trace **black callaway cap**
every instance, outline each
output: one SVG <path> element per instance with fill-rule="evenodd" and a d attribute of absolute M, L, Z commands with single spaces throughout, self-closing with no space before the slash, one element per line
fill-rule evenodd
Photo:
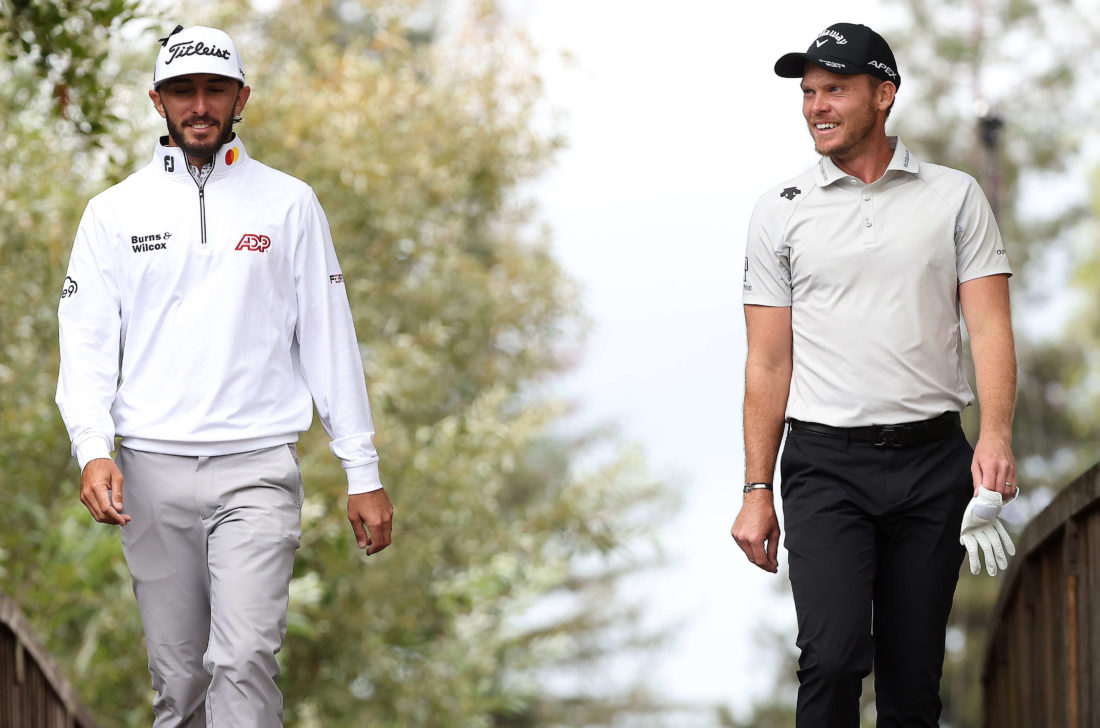
<path fill-rule="evenodd" d="M 805 53 L 789 53 L 783 56 L 775 63 L 774 70 L 777 75 L 788 78 L 802 78 L 807 60 L 831 72 L 847 75 L 861 74 L 865 73 L 893 83 L 899 88 L 901 80 L 893 54 L 887 42 L 877 33 L 865 25 L 846 23 L 836 23 L 821 32 Z"/>

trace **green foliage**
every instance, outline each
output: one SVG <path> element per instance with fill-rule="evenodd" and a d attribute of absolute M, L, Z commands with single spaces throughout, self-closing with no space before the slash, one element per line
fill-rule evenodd
<path fill-rule="evenodd" d="M 394 545 L 367 560 L 356 550 L 344 510 L 346 480 L 318 425 L 304 435 L 299 449 L 308 490 L 281 677 L 289 725 L 377 727 L 599 725 L 652 710 L 652 700 L 628 687 L 618 695 L 544 687 L 545 680 L 652 643 L 633 631 L 634 609 L 615 603 L 614 584 L 653 556 L 642 540 L 651 509 L 669 506 L 636 453 L 600 457 L 597 439 L 562 440 L 551 432 L 567 408 L 544 395 L 544 381 L 564 367 L 585 329 L 574 286 L 530 228 L 531 209 L 516 194 L 517 185 L 543 169 L 561 140 L 531 131 L 541 92 L 527 45 L 501 31 L 489 7 L 477 7 L 459 42 L 439 42 L 424 4 L 411 2 L 334 3 L 311 0 L 259 13 L 244 2 L 226 3 L 199 23 L 223 25 L 239 42 L 253 93 L 239 131 L 255 158 L 313 183 L 330 219 L 363 349 L 377 427 L 383 479 L 396 507 Z M 70 243 L 85 200 L 145 157 L 156 133 L 144 94 L 157 34 L 131 2 L 17 3 L 3 13 L 0 40 L 11 62 L 0 71 L 4 106 L 24 110 L 0 119 L 0 144 L 10 156 L 10 173 L 0 180 L 0 319 L 5 327 L 0 359 L 0 466 L 9 507 L 0 512 L 0 586 L 23 606 L 105 726 L 148 725 L 150 693 L 138 617 L 115 531 L 93 523 L 77 500 L 75 471 L 52 399 L 57 367 L 55 305 Z"/>
<path fill-rule="evenodd" d="M 1064 384 L 1051 394 L 1062 402 L 1067 412 L 1067 427 L 1073 434 L 1088 438 L 1097 431 L 1096 413 L 1100 407 L 1100 321 L 1100 311 L 1094 302 L 1100 289 L 1100 228 L 1096 222 L 1100 217 L 1100 165 L 1091 174 L 1089 189 L 1089 221 L 1074 242 L 1075 261 L 1071 282 L 1077 296 L 1070 309 L 1065 339 L 1075 344 L 1069 348 L 1070 356 L 1059 364 L 1066 374 Z M 1090 440 L 1092 461 L 1100 460 L 1100 438 L 1094 437 Z"/>
<path fill-rule="evenodd" d="M 112 85 L 103 81 L 113 72 L 110 37 L 137 18 L 141 0 L 99 0 L 95 2 L 81 2 L 74 0 L 9 0 L 0 10 L 0 26 L 3 30 L 0 50 L 6 62 L 17 67 L 24 79 L 38 85 L 39 99 L 48 101 L 53 115 L 69 121 L 88 143 L 94 144 L 112 132 L 111 127 L 121 121 L 111 110 Z"/>

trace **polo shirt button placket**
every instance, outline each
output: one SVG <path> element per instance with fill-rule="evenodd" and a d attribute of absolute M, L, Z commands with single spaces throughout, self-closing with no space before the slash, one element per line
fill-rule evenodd
<path fill-rule="evenodd" d="M 873 229 L 873 220 L 874 216 L 872 202 L 872 194 L 865 190 L 861 194 L 861 210 L 862 224 L 861 239 L 865 247 L 876 247 L 877 241 Z"/>

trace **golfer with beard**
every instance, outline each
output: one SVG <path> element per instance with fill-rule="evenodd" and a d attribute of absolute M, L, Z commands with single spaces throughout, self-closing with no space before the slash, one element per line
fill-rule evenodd
<path fill-rule="evenodd" d="M 160 42 L 150 99 L 168 126 L 146 167 L 90 200 L 78 229 L 59 306 L 61 360 L 57 399 L 81 472 L 80 498 L 97 522 L 120 526 L 121 538 L 146 636 L 156 727 L 268 728 L 283 725 L 276 656 L 285 636 L 289 583 L 299 541 L 303 488 L 294 444 L 317 410 L 348 479 L 348 515 L 358 547 L 373 555 L 391 543 L 392 506 L 380 481 L 362 362 L 344 284 L 323 210 L 310 187 L 251 158 L 233 129 L 251 96 L 238 53 L 228 34 L 207 27 L 178 28 Z"/>

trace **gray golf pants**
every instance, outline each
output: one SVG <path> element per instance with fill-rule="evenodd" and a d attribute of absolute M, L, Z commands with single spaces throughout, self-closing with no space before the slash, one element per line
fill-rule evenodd
<path fill-rule="evenodd" d="M 119 448 L 117 463 L 124 477 L 124 508 L 133 520 L 121 529 L 122 547 L 130 571 L 146 637 L 154 697 L 155 728 L 271 728 L 283 725 L 282 696 L 275 683 L 280 670 L 275 656 L 285 637 L 290 578 L 301 532 L 302 481 L 293 444 L 216 457 L 182 457 Z"/>

